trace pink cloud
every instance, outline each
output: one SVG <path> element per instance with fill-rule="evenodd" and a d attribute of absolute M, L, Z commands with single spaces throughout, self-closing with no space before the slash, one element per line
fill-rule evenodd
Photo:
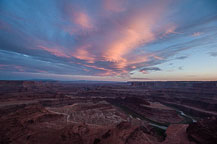
<path fill-rule="evenodd" d="M 148 74 L 149 73 L 145 70 L 141 70 L 140 72 L 144 74 Z"/>
<path fill-rule="evenodd" d="M 94 58 L 93 54 L 92 56 L 90 52 L 89 54 L 88 48 L 91 47 L 91 46 L 87 44 L 87 45 L 82 46 L 78 48 L 77 49 L 76 51 L 72 53 L 73 56 L 78 59 L 87 61 L 89 63 L 94 63 L 95 58 Z"/>
<path fill-rule="evenodd" d="M 201 35 L 203 33 L 199 32 L 196 32 L 191 35 L 194 37 L 196 37 Z"/>
<path fill-rule="evenodd" d="M 0 65 L 0 69 L 5 69 L 3 68 L 7 67 L 7 65 L 1 64 Z"/>
<path fill-rule="evenodd" d="M 0 64 L 0 67 L 4 67 L 8 65 Z"/>
<path fill-rule="evenodd" d="M 0 69 L 11 70 L 19 71 L 20 72 L 25 72 L 27 68 L 23 66 L 19 65 L 10 64 L 4 65 L 6 64 L 0 64 Z"/>
<path fill-rule="evenodd" d="M 115 63 L 114 67 L 118 69 L 125 69 L 129 64 L 136 63 L 137 59 L 133 58 L 134 59 L 130 59 L 127 55 L 136 49 L 141 46 L 149 43 L 155 40 L 156 38 L 154 32 L 152 32 L 152 26 L 157 22 L 157 18 L 158 16 L 154 14 L 145 13 L 145 12 L 138 11 L 134 13 L 129 15 L 125 20 L 121 22 L 121 27 L 117 26 L 118 27 L 108 33 L 109 38 L 107 39 L 112 39 L 107 42 L 106 43 L 105 47 L 106 47 L 102 53 L 103 58 L 107 61 Z M 142 57 L 141 61 L 143 61 L 143 62 L 147 60 L 147 58 L 143 57 Z"/>
<path fill-rule="evenodd" d="M 126 1 L 103 0 L 103 5 L 106 11 L 102 10 L 101 13 L 97 13 L 97 17 L 91 16 L 86 12 L 89 11 L 82 8 L 83 7 L 68 5 L 64 7 L 65 13 L 70 19 L 71 25 L 62 25 L 63 30 L 68 32 L 76 38 L 76 46 L 71 49 L 67 49 L 67 54 L 59 48 L 55 48 L 42 47 L 42 49 L 60 57 L 69 57 L 71 56 L 83 62 L 79 61 L 81 65 L 88 69 L 90 68 L 95 69 L 101 71 L 101 74 L 107 75 L 116 73 L 118 75 L 125 74 L 129 72 L 129 70 L 135 69 L 152 59 L 161 60 L 164 59 L 156 54 L 144 53 L 134 54 L 134 51 L 158 39 L 161 32 L 162 33 L 169 34 L 174 33 L 178 33 L 175 26 L 165 27 L 167 26 L 161 26 L 164 28 L 157 31 L 153 31 L 159 23 L 163 17 L 162 16 L 165 12 L 167 8 L 168 4 L 167 0 L 163 2 L 155 3 L 149 3 L 138 6 L 134 9 L 127 9 Z M 114 12 L 124 12 L 123 16 L 119 17 L 119 19 L 116 19 L 112 12 L 111 16 L 107 11 Z"/>
<path fill-rule="evenodd" d="M 10 24 L 7 23 L 3 21 L 0 21 L 0 30 L 3 30 L 9 32 L 13 32 L 11 27 Z"/>
<path fill-rule="evenodd" d="M 36 70 L 37 72 L 42 73 L 49 73 L 47 71 L 43 70 Z"/>
<path fill-rule="evenodd" d="M 176 27 L 174 26 L 169 27 L 166 31 L 165 34 L 165 35 L 177 33 L 175 31 Z"/>
<path fill-rule="evenodd" d="M 25 70 L 26 69 L 22 66 L 15 65 L 14 68 L 21 72 L 24 72 Z"/>
<path fill-rule="evenodd" d="M 74 14 L 73 21 L 80 26 L 84 28 L 88 28 L 86 29 L 92 28 L 92 23 L 91 25 L 90 16 L 89 18 L 88 14 L 85 13 L 81 11 L 82 12 L 75 12 Z"/>
<path fill-rule="evenodd" d="M 152 22 L 148 21 L 138 21 L 140 19 L 136 20 L 133 20 L 127 25 L 125 27 L 120 33 L 120 37 L 114 40 L 109 44 L 107 49 L 104 54 L 104 58 L 105 56 L 106 60 L 116 62 L 121 61 L 119 62 L 124 62 L 125 60 L 123 56 L 135 49 L 139 46 L 143 44 L 145 44 L 154 40 L 154 35 L 149 28 Z"/>
<path fill-rule="evenodd" d="M 53 55 L 54 55 L 58 57 L 70 58 L 70 55 L 68 54 L 66 54 L 66 52 L 62 50 L 61 50 L 57 47 L 47 47 L 40 45 L 38 45 L 38 49 L 39 48 L 52 54 Z"/>
<path fill-rule="evenodd" d="M 89 31 L 90 30 L 94 27 L 93 20 L 89 15 L 85 8 L 84 9 L 76 5 L 67 4 L 64 5 L 65 17 L 70 23 L 69 25 L 65 25 L 61 27 L 65 30 L 65 31 L 70 33 L 71 34 L 75 34 L 83 32 L 87 30 Z"/>
<path fill-rule="evenodd" d="M 95 31 L 91 32 L 78 42 L 81 46 L 76 47 L 73 51 L 72 56 L 78 59 L 86 61 L 88 63 L 94 65 L 88 66 L 82 63 L 82 65 L 87 67 L 96 69 L 101 70 L 107 75 L 116 73 L 123 74 L 128 73 L 128 69 L 134 69 L 138 67 L 138 63 L 143 63 L 148 61 L 152 57 L 158 60 L 164 59 L 154 54 L 147 54 L 139 55 L 132 56 L 133 51 L 140 47 L 152 42 L 158 38 L 155 32 L 153 32 L 153 27 L 158 24 L 159 20 L 161 19 L 160 15 L 165 11 L 166 4 L 162 5 L 158 5 L 157 8 L 154 4 L 147 9 L 140 8 L 130 12 L 124 17 L 117 20 L 112 20 L 108 22 L 109 27 L 100 27 Z M 167 30 L 166 29 L 167 33 L 175 33 L 175 27 L 170 28 L 172 29 Z M 99 67 L 95 64 L 98 62 L 106 64 Z M 112 1 L 109 2 L 113 3 Z"/>
<path fill-rule="evenodd" d="M 166 31 L 164 33 L 162 37 L 164 37 L 170 34 L 184 34 L 180 32 L 178 32 L 176 31 L 176 27 L 178 26 L 173 25 L 172 26 L 168 26 L 166 27 Z"/>
<path fill-rule="evenodd" d="M 125 6 L 127 2 L 126 0 L 103 0 L 103 6 L 105 10 L 113 12 L 121 12 L 125 10 L 126 9 Z"/>

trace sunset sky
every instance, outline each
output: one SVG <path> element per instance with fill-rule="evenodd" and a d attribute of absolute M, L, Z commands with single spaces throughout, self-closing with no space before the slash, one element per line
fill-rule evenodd
<path fill-rule="evenodd" d="M 43 79 L 66 80 L 129 81 L 144 80 L 217 80 L 217 0 L 0 0 L 0 79 L 18 80 L 21 79 Z"/>

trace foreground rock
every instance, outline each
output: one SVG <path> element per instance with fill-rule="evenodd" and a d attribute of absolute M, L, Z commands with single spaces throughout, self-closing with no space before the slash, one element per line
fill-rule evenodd
<path fill-rule="evenodd" d="M 190 124 L 190 125 L 187 129 L 188 136 L 190 140 L 194 141 L 199 144 L 212 144 L 217 143 L 217 118 L 215 117 L 211 117 L 213 118 L 208 118 L 201 120 L 196 123 Z"/>
<path fill-rule="evenodd" d="M 188 126 L 189 125 L 183 124 L 173 124 L 169 126 L 166 131 L 166 136 L 167 134 L 166 140 L 162 143 L 167 144 L 195 144 L 195 143 L 190 141 L 188 138 L 186 131 L 186 130 Z"/>
<path fill-rule="evenodd" d="M 52 144 L 56 143 L 61 144 L 101 144 L 99 143 L 108 144 L 114 143 L 123 144 L 137 144 L 148 143 L 152 144 L 159 143 L 159 141 L 163 139 L 153 131 L 152 127 L 148 127 L 140 125 L 133 125 L 128 122 L 122 122 L 115 126 L 111 126 L 89 125 L 80 123 L 66 122 L 66 115 L 64 115 L 53 113 L 47 110 L 43 107 L 39 105 L 27 105 L 13 110 L 5 109 L 8 113 L 4 113 L 0 118 L 0 143 L 3 144 L 12 143 L 21 144 L 25 143 L 38 144 Z"/>

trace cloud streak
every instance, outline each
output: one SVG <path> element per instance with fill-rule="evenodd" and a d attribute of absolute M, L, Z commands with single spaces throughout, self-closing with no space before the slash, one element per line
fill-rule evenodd
<path fill-rule="evenodd" d="M 210 52 L 210 54 L 209 52 L 210 56 L 217 57 L 217 52 Z"/>
<path fill-rule="evenodd" d="M 148 74 L 148 72 L 153 71 L 161 71 L 161 69 L 157 67 L 146 67 L 144 68 L 143 68 L 139 71 L 142 72 L 144 74 Z"/>

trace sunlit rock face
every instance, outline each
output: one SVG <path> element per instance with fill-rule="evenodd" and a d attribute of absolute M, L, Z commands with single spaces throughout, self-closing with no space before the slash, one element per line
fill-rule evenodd
<path fill-rule="evenodd" d="M 188 134 L 187 136 L 186 130 L 188 127 L 188 125 L 184 124 L 174 124 L 170 125 L 166 131 L 166 136 L 167 134 L 166 140 L 162 143 L 167 144 L 195 144 L 195 142 L 193 142 L 188 139 Z"/>

